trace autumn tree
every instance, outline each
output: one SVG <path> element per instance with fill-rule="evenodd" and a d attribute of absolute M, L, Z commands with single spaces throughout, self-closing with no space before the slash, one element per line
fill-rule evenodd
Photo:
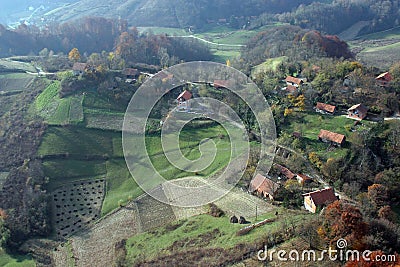
<path fill-rule="evenodd" d="M 79 50 L 77 48 L 73 48 L 68 54 L 68 57 L 70 61 L 76 62 L 80 60 L 81 58 L 81 56 Z"/>
<path fill-rule="evenodd" d="M 388 204 L 388 192 L 387 187 L 381 184 L 374 184 L 368 187 L 368 197 L 370 201 L 371 204 L 377 209 L 384 206 Z"/>
<path fill-rule="evenodd" d="M 325 239 L 329 243 L 333 245 L 341 238 L 345 238 L 349 244 L 351 248 L 358 249 L 364 248 L 363 239 L 367 231 L 367 225 L 364 221 L 363 216 L 359 208 L 353 205 L 342 200 L 338 200 L 328 206 L 327 206 L 325 211 L 323 215 L 323 222 L 318 231 L 321 237 Z"/>

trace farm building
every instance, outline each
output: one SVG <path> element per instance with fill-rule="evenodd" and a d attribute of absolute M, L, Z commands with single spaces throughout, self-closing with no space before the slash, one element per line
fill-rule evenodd
<path fill-rule="evenodd" d="M 179 111 L 188 111 L 190 108 L 190 100 L 192 97 L 192 93 L 186 90 L 185 90 L 176 98 L 178 102 L 178 106 L 177 107 Z"/>
<path fill-rule="evenodd" d="M 388 72 L 386 72 L 381 74 L 375 78 L 377 85 L 385 87 L 389 85 L 389 84 L 392 80 L 392 77 L 390 73 Z"/>
<path fill-rule="evenodd" d="M 277 164 L 274 165 L 280 173 L 282 175 L 287 179 L 292 179 L 296 177 L 296 175 L 291 171 L 287 168 L 281 165 Z"/>
<path fill-rule="evenodd" d="M 344 135 L 336 133 L 321 129 L 319 135 L 318 134 L 318 139 L 323 142 L 330 143 L 332 144 L 340 147 L 344 143 L 346 138 Z"/>
<path fill-rule="evenodd" d="M 367 116 L 368 108 L 362 104 L 358 104 L 349 108 L 348 111 L 347 117 L 350 118 L 358 120 L 362 120 Z"/>
<path fill-rule="evenodd" d="M 257 195 L 261 197 L 268 198 L 272 201 L 274 199 L 274 195 L 280 185 L 260 174 L 257 174 L 252 180 L 250 183 L 249 190 L 251 193 L 255 193 Z"/>
<path fill-rule="evenodd" d="M 230 84 L 230 81 L 226 80 L 214 80 L 213 84 L 214 88 L 229 88 Z"/>
<path fill-rule="evenodd" d="M 325 114 L 334 114 L 336 109 L 336 107 L 332 105 L 319 102 L 317 102 L 315 109 L 318 112 Z"/>
<path fill-rule="evenodd" d="M 304 83 L 304 79 L 296 78 L 291 76 L 287 76 L 285 80 L 287 85 L 289 86 L 290 85 L 296 87 L 298 87 Z"/>
<path fill-rule="evenodd" d="M 76 76 L 81 75 L 83 75 L 84 74 L 87 67 L 87 64 L 85 63 L 81 63 L 78 62 L 74 63 L 72 70 L 74 75 Z"/>
<path fill-rule="evenodd" d="M 312 178 L 309 177 L 309 176 L 302 174 L 297 174 L 296 177 L 297 181 L 301 184 L 304 185 L 302 184 L 306 184 L 312 182 Z"/>
<path fill-rule="evenodd" d="M 304 199 L 304 205 L 305 209 L 313 213 L 315 213 L 320 209 L 326 205 L 338 200 L 338 197 L 335 196 L 334 189 L 332 188 L 328 188 L 320 190 L 319 190 L 304 194 L 303 193 Z"/>
<path fill-rule="evenodd" d="M 127 79 L 135 79 L 139 76 L 140 72 L 136 69 L 132 68 L 125 68 L 122 73 L 122 74 L 126 76 Z"/>

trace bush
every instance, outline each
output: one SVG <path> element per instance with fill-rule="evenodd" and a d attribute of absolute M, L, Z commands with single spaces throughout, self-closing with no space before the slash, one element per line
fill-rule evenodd
<path fill-rule="evenodd" d="M 221 217 L 225 215 L 225 212 L 219 208 L 214 203 L 210 203 L 209 205 L 209 209 L 208 214 L 214 217 Z"/>

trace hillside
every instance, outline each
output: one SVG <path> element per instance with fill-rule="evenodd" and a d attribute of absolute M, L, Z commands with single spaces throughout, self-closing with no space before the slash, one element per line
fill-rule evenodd
<path fill-rule="evenodd" d="M 309 0 L 286 0 L 282 1 L 262 0 L 241 1 L 237 0 L 227 1 L 228 0 L 220 1 L 203 0 L 199 1 L 191 0 L 187 1 L 179 0 L 163 1 L 165 0 L 113 0 L 109 1 L 103 0 L 96 1 L 90 0 L 83 0 L 66 6 L 45 14 L 45 18 L 49 20 L 55 20 L 59 22 L 63 22 L 87 16 L 103 16 L 109 18 L 118 18 L 127 19 L 131 25 L 140 26 L 156 26 L 185 28 L 189 26 L 194 26 L 201 28 L 209 21 L 217 21 L 222 18 L 226 23 L 230 21 L 232 17 L 243 17 L 257 16 L 264 12 L 275 13 L 288 12 L 302 4 L 308 4 L 314 1 Z M 242 23 L 247 23 L 244 19 Z"/>

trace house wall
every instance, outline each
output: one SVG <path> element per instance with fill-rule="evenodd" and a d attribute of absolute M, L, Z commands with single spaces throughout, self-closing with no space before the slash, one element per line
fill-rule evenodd
<path fill-rule="evenodd" d="M 317 212 L 316 211 L 316 207 L 310 196 L 305 196 L 304 199 L 304 205 L 305 209 L 313 213 Z"/>

